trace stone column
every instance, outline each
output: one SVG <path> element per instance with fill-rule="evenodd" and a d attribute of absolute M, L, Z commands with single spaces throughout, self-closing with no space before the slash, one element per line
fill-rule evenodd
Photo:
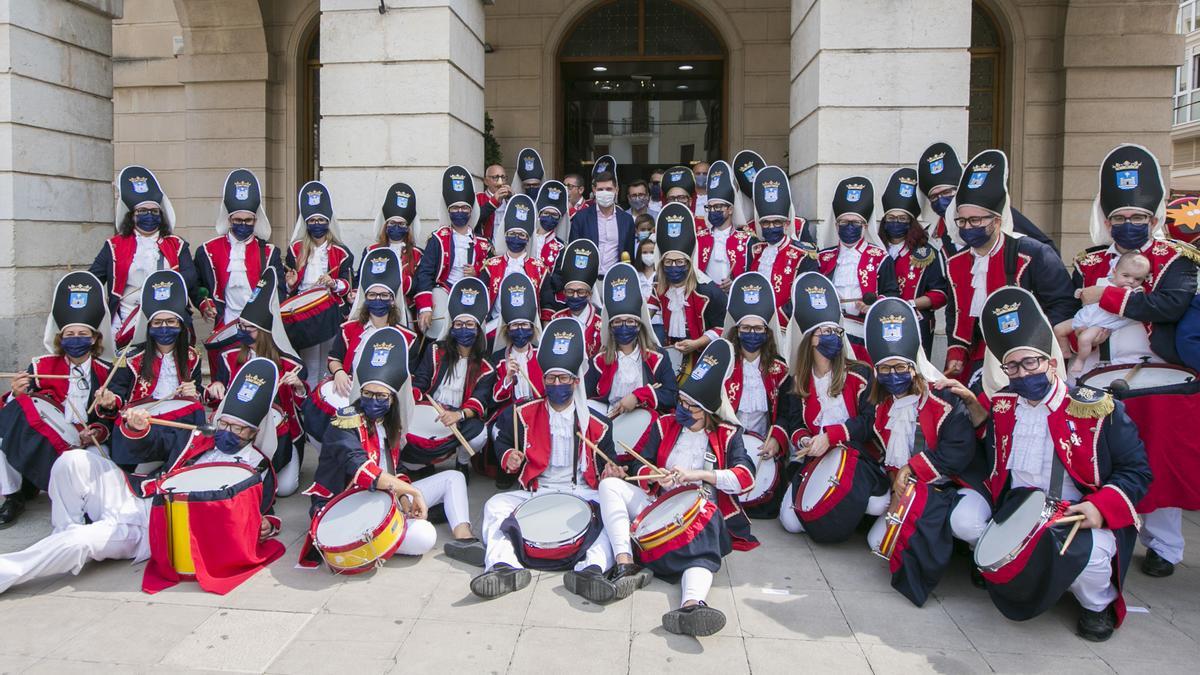
<path fill-rule="evenodd" d="M 1098 189 L 1098 168 L 1105 155 L 1118 143 L 1131 142 L 1146 146 L 1158 156 L 1167 185 L 1172 157 L 1171 126 L 1175 69 L 1182 61 L 1183 36 L 1174 33 L 1178 2 L 1159 0 L 1072 0 L 1067 12 L 1063 52 L 1065 83 L 1062 197 L 1060 217 L 1062 254 L 1069 260 L 1080 250 L 1092 244 L 1088 231 L 1090 207 Z"/>
<path fill-rule="evenodd" d="M 791 95 L 789 129 L 789 171 L 799 216 L 826 219 L 833 189 L 842 178 L 856 174 L 870 177 L 878 195 L 890 174 L 898 167 L 915 165 L 922 150 L 935 140 L 943 140 L 966 152 L 971 3 L 967 0 L 866 0 L 851 3 L 834 0 L 792 0 L 791 24 Z"/>
<path fill-rule="evenodd" d="M 321 148 L 322 180 L 330 186 L 346 242 L 356 254 L 371 236 L 370 229 L 387 187 L 398 180 L 410 183 L 417 192 L 419 212 L 428 232 L 437 216 L 441 174 L 448 163 L 462 164 L 476 176 L 477 190 L 483 167 L 484 68 L 483 63 L 484 10 L 478 0 L 386 0 L 387 12 L 380 14 L 378 0 L 321 0 Z"/>
<path fill-rule="evenodd" d="M 41 338 L 53 285 L 69 265 L 86 269 L 104 240 L 112 233 L 114 208 L 112 181 L 113 162 L 112 63 L 112 20 L 121 14 L 123 0 L 0 0 L 0 111 L 0 346 L 0 368 L 11 370 L 28 363 L 31 356 L 42 353 Z"/>

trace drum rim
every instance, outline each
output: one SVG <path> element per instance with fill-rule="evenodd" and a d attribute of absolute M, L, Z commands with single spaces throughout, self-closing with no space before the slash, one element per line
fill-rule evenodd
<path fill-rule="evenodd" d="M 739 498 L 739 502 L 744 506 L 755 506 L 770 498 L 773 492 L 772 487 L 768 486 L 757 497 L 750 497 L 757 484 L 758 472 L 764 465 L 770 465 L 775 473 L 771 486 L 776 484 L 780 475 L 780 462 L 778 457 L 766 459 L 758 458 L 757 453 L 750 453 L 747 448 L 747 453 L 755 467 L 755 485 L 743 498 Z M 757 439 L 762 443 L 766 443 L 766 438 L 754 432 L 744 431 L 742 436 Z"/>
<path fill-rule="evenodd" d="M 1029 542 L 1042 528 L 1048 520 L 1046 513 L 1046 506 L 1050 500 L 1049 496 L 1041 490 L 1036 490 L 1031 493 L 1041 494 L 1044 500 L 1039 518 L 1034 525 L 1022 538 L 1018 545 L 995 562 L 987 565 L 981 564 L 978 560 L 980 548 L 979 544 L 983 542 L 985 537 L 998 523 L 994 519 L 990 520 L 977 541 L 975 550 L 972 556 L 972 561 L 981 571 L 990 573 L 998 571 L 1017 558 L 1025 549 Z"/>
<path fill-rule="evenodd" d="M 214 463 L 196 464 L 178 468 L 165 473 L 156 479 L 156 483 L 165 494 L 172 495 L 184 495 L 203 491 L 232 488 L 253 476 L 259 476 L 257 471 L 245 464 L 237 462 L 212 462 Z M 220 487 L 213 487 L 206 490 L 200 490 L 185 492 L 169 491 L 162 487 L 166 481 L 178 475 L 211 468 L 234 468 L 246 472 L 247 476 L 235 483 Z"/>
<path fill-rule="evenodd" d="M 898 506 L 903 509 L 900 516 L 894 516 L 892 511 L 886 511 L 881 517 L 885 518 L 885 530 L 879 548 L 873 551 L 884 558 L 890 560 L 899 541 L 899 536 L 912 512 L 912 506 L 917 498 L 921 483 L 914 481 L 911 493 L 901 496 Z M 886 545 L 890 540 L 890 546 Z M 893 522 L 895 518 L 899 519 Z"/>
<path fill-rule="evenodd" d="M 851 448 L 844 446 L 836 446 L 831 448 L 820 458 L 814 464 L 812 470 L 805 473 L 799 489 L 799 496 L 802 512 L 809 513 L 831 496 L 841 485 L 843 476 L 850 457 L 849 452 Z M 839 478 L 838 483 L 829 483 L 825 489 L 822 498 L 817 500 L 815 504 L 805 507 L 803 498 L 810 480 L 818 466 L 835 451 L 840 452 L 843 459 L 840 466 L 840 470 L 831 477 Z"/>
<path fill-rule="evenodd" d="M 62 420 L 66 426 L 61 429 L 52 424 L 56 431 L 74 431 L 77 437 L 80 430 L 73 424 L 66 421 L 66 414 L 53 399 L 44 394 L 35 392 L 36 393 L 23 394 L 32 400 L 32 405 L 37 409 L 41 405 L 49 406 L 53 410 L 62 415 Z M 38 410 L 39 417 L 45 422 L 51 424 L 51 419 L 41 415 L 42 411 Z"/>
<path fill-rule="evenodd" d="M 1176 384 L 1185 384 L 1191 381 L 1200 380 L 1200 374 L 1184 366 L 1167 363 L 1146 363 L 1144 364 L 1111 364 L 1107 366 L 1098 366 L 1079 376 L 1077 380 L 1080 386 L 1087 386 L 1100 389 L 1106 388 L 1101 386 L 1089 385 L 1086 381 L 1089 377 L 1119 370 L 1130 370 L 1139 365 L 1144 369 L 1180 371 L 1192 378 Z M 1162 386 L 1172 386 L 1170 385 L 1158 385 Z"/>
<path fill-rule="evenodd" d="M 652 503 L 640 512 L 630 523 L 630 534 L 640 547 L 643 541 L 649 539 L 657 539 L 659 535 L 666 534 L 674 529 L 684 529 L 692 523 L 698 515 L 707 499 L 702 488 L 694 486 L 687 485 L 677 487 L 661 495 Z M 677 528 L 673 521 L 667 525 L 639 536 L 637 532 L 638 528 L 645 520 L 645 516 L 666 504 L 668 500 L 688 491 L 696 492 L 696 502 L 688 509 L 688 513 L 695 511 L 695 515 L 687 520 L 681 528 Z"/>
<path fill-rule="evenodd" d="M 378 491 L 357 489 L 355 490 L 348 490 L 337 495 L 326 503 L 310 523 L 309 533 L 314 545 L 322 552 L 330 552 L 337 553 L 353 550 L 363 545 L 361 540 L 337 546 L 323 546 L 317 537 L 317 528 L 321 520 L 333 505 L 346 499 L 352 495 L 364 492 L 372 492 L 383 495 Z M 407 529 L 407 522 L 400 511 L 393 495 L 390 507 L 383 521 L 371 529 L 372 540 L 386 530 L 396 514 L 399 513 L 403 527 Z"/>
<path fill-rule="evenodd" d="M 546 497 L 569 497 L 579 502 L 580 513 L 587 513 L 589 522 L 584 526 L 580 532 L 566 539 L 555 541 L 530 540 L 526 535 L 523 528 L 520 529 L 522 541 L 524 545 L 537 549 L 552 549 L 570 545 L 576 543 L 585 538 L 591 525 L 591 519 L 592 509 L 590 503 L 577 495 L 566 493 L 548 493 L 541 495 L 536 495 L 522 503 L 514 510 L 512 515 L 520 528 L 520 522 L 518 514 L 521 508 L 539 498 Z"/>

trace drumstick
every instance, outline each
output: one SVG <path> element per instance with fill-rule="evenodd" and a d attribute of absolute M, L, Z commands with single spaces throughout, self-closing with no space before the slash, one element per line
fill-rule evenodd
<path fill-rule="evenodd" d="M 629 476 L 625 477 L 625 480 L 634 482 L 652 480 L 657 480 L 665 478 L 669 476 L 669 474 L 664 474 L 660 473 L 658 474 L 650 474 L 638 476 Z"/>
<path fill-rule="evenodd" d="M 1086 519 L 1086 515 L 1080 514 L 1079 515 L 1069 516 L 1061 518 L 1051 523 L 1052 527 L 1070 523 L 1078 522 Z"/>
<path fill-rule="evenodd" d="M 128 352 L 133 346 L 132 340 L 122 351 L 112 365 L 106 378 L 100 389 L 106 389 L 110 383 L 116 372 L 126 364 L 126 359 Z M 93 401 L 87 412 L 90 416 L 96 409 L 99 402 L 99 397 L 93 397 Z"/>
<path fill-rule="evenodd" d="M 635 451 L 629 446 L 623 442 L 618 443 L 630 454 L 641 463 L 645 466 L 655 471 L 660 471 L 661 468 L 651 463 Z"/>
<path fill-rule="evenodd" d="M 1076 535 L 1082 523 L 1082 519 L 1075 522 L 1064 543 L 1060 551 L 1060 556 L 1065 554 Z"/>
<path fill-rule="evenodd" d="M 456 426 L 449 426 L 448 428 L 470 456 L 474 456 L 476 452 L 458 430 Z M 427 397 L 428 401 L 439 416 L 447 412 L 431 397 Z"/>
<path fill-rule="evenodd" d="M 611 465 L 618 466 L 620 465 L 612 459 L 581 433 L 577 431 L 576 434 L 583 442 L 587 446 L 594 452 L 598 454 Z"/>
<path fill-rule="evenodd" d="M 146 419 L 148 424 L 192 431 L 199 431 L 202 435 L 210 436 L 215 433 L 215 429 L 210 425 L 197 425 L 152 417 Z"/>
<path fill-rule="evenodd" d="M 34 379 L 82 379 L 78 376 L 69 374 L 54 375 L 56 374 L 41 374 L 22 372 L 4 372 L 0 374 L 0 378 L 11 379 L 17 378 L 23 376 L 28 376 Z"/>
<path fill-rule="evenodd" d="M 86 418 L 79 414 L 78 409 L 68 396 L 64 398 L 65 403 L 69 406 L 71 410 L 80 421 L 80 423 L 86 425 Z M 93 436 L 91 439 L 92 444 L 100 455 L 107 458 L 107 454 Z"/>

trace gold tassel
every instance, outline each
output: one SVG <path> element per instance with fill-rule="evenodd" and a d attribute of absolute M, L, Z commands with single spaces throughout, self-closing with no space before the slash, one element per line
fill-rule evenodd
<path fill-rule="evenodd" d="M 923 269 L 927 267 L 937 259 L 937 252 L 931 247 L 927 248 L 929 255 L 920 258 L 914 250 L 910 255 L 911 260 L 910 265 L 917 269 Z"/>
<path fill-rule="evenodd" d="M 1200 251 L 1193 245 L 1183 242 L 1171 240 L 1170 243 L 1177 253 L 1190 261 L 1194 264 L 1200 265 Z"/>
<path fill-rule="evenodd" d="M 1081 418 L 1097 419 L 1105 417 L 1113 412 L 1116 406 L 1113 398 L 1109 393 L 1086 387 L 1081 387 L 1071 394 L 1067 410 L 1068 414 L 1074 417 Z"/>
<path fill-rule="evenodd" d="M 343 415 L 340 412 L 332 422 L 333 426 L 340 429 L 356 429 L 360 424 L 360 414 Z"/>

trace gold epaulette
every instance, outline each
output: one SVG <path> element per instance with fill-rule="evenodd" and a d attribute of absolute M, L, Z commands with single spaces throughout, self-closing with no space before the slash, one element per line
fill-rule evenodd
<path fill-rule="evenodd" d="M 349 412 L 353 409 L 340 410 L 332 422 L 333 426 L 340 429 L 355 429 L 359 427 L 361 420 L 359 413 Z"/>
<path fill-rule="evenodd" d="M 1175 240 L 1168 240 L 1169 245 L 1181 256 L 1189 260 L 1194 264 L 1200 265 L 1200 250 L 1191 244 Z"/>
<path fill-rule="evenodd" d="M 817 259 L 819 251 L 815 245 L 809 242 L 800 240 L 795 243 L 802 249 L 807 256 L 812 259 Z"/>
<path fill-rule="evenodd" d="M 1105 417 L 1114 411 L 1115 405 L 1113 397 L 1105 391 L 1086 386 L 1081 386 L 1070 393 L 1070 400 L 1067 411 L 1072 417 L 1097 419 Z"/>
<path fill-rule="evenodd" d="M 919 269 L 923 269 L 927 267 L 936 260 L 937 256 L 936 250 L 932 246 L 925 245 L 916 248 L 910 253 L 911 261 L 911 266 Z"/>

